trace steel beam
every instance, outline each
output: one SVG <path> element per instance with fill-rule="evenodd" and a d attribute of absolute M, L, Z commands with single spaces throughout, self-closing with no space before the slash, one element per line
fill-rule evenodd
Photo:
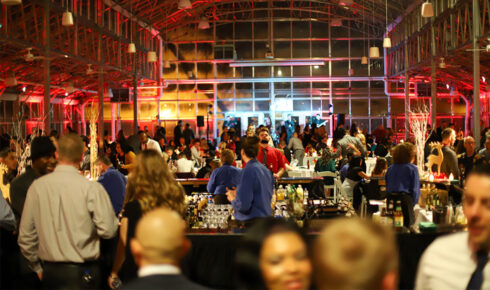
<path fill-rule="evenodd" d="M 480 144 L 480 60 L 479 41 L 480 32 L 479 5 L 478 0 L 473 0 L 473 60 L 473 135 L 475 140 L 475 144 Z"/>
<path fill-rule="evenodd" d="M 50 6 L 51 1 L 48 0 L 44 0 L 43 26 L 43 33 L 44 55 L 47 57 L 43 60 L 44 70 L 44 90 L 43 113 L 43 121 L 44 130 L 46 133 L 51 130 L 51 117 L 50 102 L 51 80 L 50 69 L 51 61 L 49 57 L 51 48 L 51 37 L 50 14 Z"/>

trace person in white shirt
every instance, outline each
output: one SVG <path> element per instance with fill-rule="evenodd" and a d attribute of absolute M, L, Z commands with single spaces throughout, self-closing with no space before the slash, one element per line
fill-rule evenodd
<path fill-rule="evenodd" d="M 181 272 L 179 267 L 180 259 L 187 253 L 191 246 L 189 240 L 185 237 L 186 227 L 186 222 L 175 212 L 165 208 L 158 208 L 145 214 L 141 219 L 136 227 L 135 238 L 131 239 L 130 243 L 131 251 L 135 260 L 139 267 L 138 278 L 124 286 L 125 289 L 205 289 L 205 288 L 188 280 Z"/>
<path fill-rule="evenodd" d="M 483 164 L 476 165 L 466 180 L 463 203 L 463 208 L 468 224 L 468 231 L 452 234 L 436 239 L 425 251 L 419 263 L 415 289 L 490 289 L 490 266 L 488 265 L 490 244 L 490 165 Z"/>
<path fill-rule="evenodd" d="M 182 151 L 179 155 L 179 158 L 176 163 L 177 171 L 177 173 L 195 173 L 194 166 L 194 161 L 188 159 L 185 153 L 183 152 Z"/>
<path fill-rule="evenodd" d="M 141 145 L 141 151 L 148 150 L 154 150 L 162 154 L 162 152 L 160 146 L 158 142 L 152 139 L 150 139 L 144 131 L 140 131 L 139 130 L 138 135 Z"/>
<path fill-rule="evenodd" d="M 193 141 L 193 145 L 191 148 L 191 152 L 192 160 L 196 162 L 196 164 L 199 164 L 199 166 L 202 162 L 201 152 L 200 149 L 201 144 L 199 139 L 194 139 Z"/>

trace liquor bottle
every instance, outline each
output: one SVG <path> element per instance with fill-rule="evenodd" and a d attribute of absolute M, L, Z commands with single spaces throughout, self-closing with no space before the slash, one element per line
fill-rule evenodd
<path fill-rule="evenodd" d="M 394 219 L 394 228 L 397 230 L 401 230 L 403 227 L 404 222 L 403 217 L 402 209 L 401 205 L 401 201 L 396 201 L 396 207 L 393 215 Z"/>

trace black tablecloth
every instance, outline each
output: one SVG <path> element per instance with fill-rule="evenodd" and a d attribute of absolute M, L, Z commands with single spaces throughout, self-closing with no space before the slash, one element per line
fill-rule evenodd
<path fill-rule="evenodd" d="M 234 287 L 234 260 L 236 247 L 241 237 L 239 234 L 189 234 L 188 237 L 192 243 L 191 249 L 187 256 L 182 260 L 182 269 L 185 275 L 194 281 L 210 288 L 229 289 Z M 399 234 L 397 237 L 399 249 L 399 289 L 413 289 L 414 285 L 418 262 L 422 254 L 427 247 L 439 234 Z M 314 241 L 315 235 L 307 235 L 308 242 Z"/>

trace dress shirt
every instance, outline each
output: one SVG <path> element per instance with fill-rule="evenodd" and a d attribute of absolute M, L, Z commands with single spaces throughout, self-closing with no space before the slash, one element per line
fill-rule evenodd
<path fill-rule="evenodd" d="M 192 147 L 191 148 L 191 153 L 192 159 L 198 162 L 199 164 L 201 160 L 201 155 L 200 150 L 196 149 L 198 148 L 194 146 Z"/>
<path fill-rule="evenodd" d="M 490 161 L 490 151 L 486 148 L 484 148 L 482 149 L 477 153 L 483 156 L 483 158 L 487 160 L 488 161 Z"/>
<path fill-rule="evenodd" d="M 72 166 L 58 165 L 54 172 L 39 178 L 29 187 L 20 225 L 19 238 L 18 243 L 23 254 L 31 264 L 31 268 L 38 273 L 42 271 L 40 261 L 59 262 L 70 262 L 81 263 L 98 259 L 100 255 L 100 246 L 99 237 L 108 239 L 113 237 L 116 233 L 118 225 L 118 221 L 113 211 L 109 196 L 101 184 L 89 181 Z"/>
<path fill-rule="evenodd" d="M 295 150 L 304 150 L 304 148 L 302 142 L 299 138 L 295 137 L 292 137 L 289 141 L 287 148 L 294 151 Z"/>
<path fill-rule="evenodd" d="M 126 189 L 126 181 L 127 181 L 126 177 L 112 166 L 107 169 L 107 171 L 100 175 L 97 182 L 101 183 L 109 195 L 114 211 L 116 215 L 121 211 L 124 201 Z"/>
<path fill-rule="evenodd" d="M 20 216 L 21 218 L 28 189 L 31 185 L 38 177 L 35 171 L 32 167 L 28 166 L 25 172 L 13 180 L 10 185 L 10 194 L 12 209 L 18 221 L 20 221 Z"/>
<path fill-rule="evenodd" d="M 16 227 L 16 220 L 14 215 L 10 207 L 5 199 L 1 196 L 0 197 L 0 228 L 4 229 L 8 231 L 13 231 Z M 1 195 L 1 191 L 0 189 L 0 193 Z"/>
<path fill-rule="evenodd" d="M 151 265 L 145 266 L 139 269 L 138 272 L 138 277 L 142 277 L 154 275 L 176 275 L 181 274 L 181 270 L 176 266 L 169 264 L 157 264 L 155 265 Z"/>
<path fill-rule="evenodd" d="M 415 290 L 430 289 L 466 289 L 471 277 L 477 266 L 476 256 L 469 247 L 468 242 L 468 232 L 460 232 L 438 238 L 426 249 L 420 260 L 416 279 Z M 481 289 L 490 289 L 490 267 L 488 262 L 483 271 L 484 275 L 484 280 Z"/>
<path fill-rule="evenodd" d="M 242 170 L 225 163 L 221 167 L 214 169 L 211 174 L 210 179 L 207 185 L 207 190 L 209 193 L 220 194 L 226 194 L 227 190 L 225 189 L 235 187 L 239 184 Z"/>
<path fill-rule="evenodd" d="M 248 162 L 242 171 L 240 182 L 236 190 L 236 198 L 231 202 L 235 212 L 234 215 L 237 220 L 244 221 L 256 218 L 271 216 L 272 212 L 271 206 L 271 202 L 274 184 L 273 177 L 270 171 L 262 164 L 257 161 L 257 159 L 253 159 L 249 162 Z"/>
<path fill-rule="evenodd" d="M 338 140 L 337 145 L 337 150 L 334 154 L 334 158 L 340 157 L 341 155 L 344 160 L 346 157 L 348 152 L 354 152 L 354 150 L 349 147 L 348 144 L 352 144 L 360 151 L 362 156 L 366 156 L 367 154 L 366 148 L 364 147 L 359 138 L 354 137 L 349 135 L 345 135 L 342 139 Z"/>
<path fill-rule="evenodd" d="M 345 178 L 347 174 L 349 168 L 349 164 L 348 163 L 346 164 L 342 167 L 340 171 L 340 175 Z"/>
<path fill-rule="evenodd" d="M 460 173 L 458 165 L 458 161 L 456 153 L 448 146 L 443 146 L 442 150 L 444 159 L 441 165 L 441 172 L 445 173 L 448 178 L 451 173 L 453 173 L 454 179 L 458 179 L 459 181 Z"/>
<path fill-rule="evenodd" d="M 180 158 L 182 159 L 178 159 L 176 163 L 178 173 L 185 173 L 194 172 L 194 161 L 189 160 L 186 158 Z"/>
<path fill-rule="evenodd" d="M 141 144 L 141 150 L 154 150 L 162 154 L 162 152 L 160 146 L 158 142 L 152 139 L 148 138 L 148 140 L 146 144 Z"/>
<path fill-rule="evenodd" d="M 285 164 L 283 160 L 281 152 L 275 148 L 274 148 L 270 146 L 265 147 L 266 153 L 267 169 L 271 170 L 270 169 L 272 164 L 272 171 L 274 174 L 278 172 L 281 168 L 285 168 Z M 261 146 L 259 146 L 259 150 L 258 154 L 257 159 L 260 163 L 263 163 L 263 152 L 264 148 Z M 243 164 L 244 168 L 247 164 Z"/>
<path fill-rule="evenodd" d="M 404 192 L 409 194 L 412 196 L 414 204 L 417 204 L 420 196 L 420 185 L 418 168 L 414 164 L 408 163 L 403 164 L 394 164 L 390 166 L 387 170 L 385 177 L 386 181 L 386 193 L 400 192 Z"/>

